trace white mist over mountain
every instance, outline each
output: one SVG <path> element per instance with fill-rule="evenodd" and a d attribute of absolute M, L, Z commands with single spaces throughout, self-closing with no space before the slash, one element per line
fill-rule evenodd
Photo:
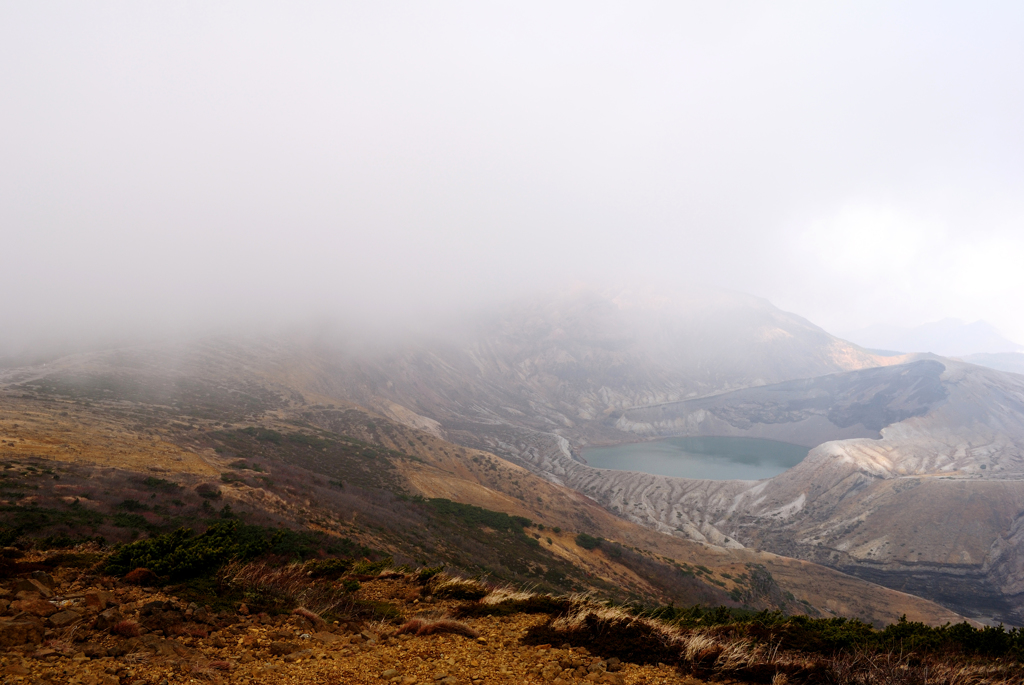
<path fill-rule="evenodd" d="M 37 348 L 36 340 L 102 340 L 139 330 L 164 336 L 201 327 L 271 326 L 320 317 L 384 324 L 431 317 L 579 279 L 600 284 L 614 277 L 662 277 L 752 293 L 831 330 L 950 316 L 990 321 L 1014 339 L 1024 340 L 1024 317 L 1015 295 L 1024 291 L 1024 50 L 1024 3 L 874 3 L 502 3 L 56 2 L 0 3 L 0 348 Z"/>
<path fill-rule="evenodd" d="M 969 323 L 952 317 L 914 327 L 904 327 L 885 325 L 877 325 L 850 332 L 842 337 L 866 348 L 906 353 L 915 352 L 928 352 L 949 357 L 962 357 L 978 354 L 1000 354 L 1024 352 L 1024 346 L 1008 339 L 992 324 L 981 320 Z"/>

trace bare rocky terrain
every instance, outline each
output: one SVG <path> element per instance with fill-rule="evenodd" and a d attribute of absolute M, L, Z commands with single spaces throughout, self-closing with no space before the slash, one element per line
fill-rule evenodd
<path fill-rule="evenodd" d="M 633 519 L 666 530 L 673 528 L 692 538 L 761 548 L 822 563 L 874 581 L 925 596 L 970 615 L 1021 623 L 1017 521 L 1022 508 L 1024 379 L 949 360 L 929 361 L 824 379 L 734 392 L 714 398 L 626 413 L 618 425 L 641 432 L 767 436 L 795 442 L 812 421 L 815 434 L 829 440 L 812 450 L 805 461 L 780 476 L 761 482 L 690 481 L 642 474 L 601 472 L 573 466 L 566 481 Z M 876 436 L 846 437 L 852 419 L 835 417 L 850 413 L 849 397 L 829 397 L 826 389 L 841 380 L 857 388 L 868 374 L 878 379 L 899 373 L 899 383 L 881 384 L 855 406 L 856 429 Z M 805 401 L 794 389 L 803 385 Z"/>
<path fill-rule="evenodd" d="M 268 613 L 235 598 L 206 605 L 189 584 L 140 587 L 138 573 L 121 578 L 103 574 L 103 555 L 94 544 L 55 554 L 16 554 L 10 547 L 3 550 L 9 568 L 13 557 L 21 573 L 0 587 L 0 677 L 4 683 L 91 685 L 151 685 L 177 683 L 319 683 L 481 685 L 500 683 L 639 685 L 723 683 L 861 683 L 865 678 L 900 677 L 906 682 L 956 683 L 966 677 L 979 684 L 1005 685 L 1021 675 L 1018 663 L 980 659 L 877 657 L 868 662 L 822 650 L 805 651 L 788 643 L 801 644 L 800 632 L 790 635 L 787 644 L 769 634 L 760 643 L 734 634 L 736 630 L 757 631 L 757 623 L 716 628 L 714 623 L 689 629 L 629 613 L 585 597 L 551 597 L 438 574 L 388 569 L 368 576 L 324 606 L 327 618 L 304 607 Z M 231 586 L 243 575 L 245 588 L 292 596 L 307 604 L 351 580 L 308 579 L 305 572 L 316 564 L 280 566 L 254 574 L 236 566 L 217 578 Z"/>
<path fill-rule="evenodd" d="M 960 362 L 928 357 L 878 358 L 760 300 L 726 293 L 704 293 L 680 300 L 583 292 L 511 307 L 498 314 L 463 323 L 424 343 L 367 348 L 319 339 L 208 340 L 184 345 L 153 345 L 70 356 L 0 371 L 0 455 L 12 465 L 2 505 L 16 519 L 28 504 L 58 511 L 74 503 L 95 511 L 95 529 L 111 543 L 182 521 L 201 527 L 224 506 L 204 509 L 196 487 L 214 487 L 221 503 L 269 525 L 303 526 L 345 537 L 412 563 L 442 563 L 507 582 L 540 584 L 554 591 L 592 590 L 641 601 L 719 603 L 863 618 L 880 626 L 904 614 L 937 624 L 963 615 L 1017 623 L 1021 576 L 1019 556 L 1021 379 Z M 667 435 L 751 435 L 816 446 L 802 465 L 761 483 L 698 481 L 588 468 L 579 448 Z M 521 517 L 534 524 L 495 548 L 484 528 L 445 529 L 429 502 L 445 500 Z M 757 591 L 734 580 L 753 566 L 765 568 L 774 583 Z M 139 484 L 148 476 L 171 482 L 189 497 L 151 493 Z M 60 463 L 59 481 L 32 491 L 47 459 Z M 573 537 L 582 532 L 613 542 L 613 549 L 583 550 Z M 115 487 L 83 489 L 77 484 L 101 475 Z M 122 499 L 141 502 L 139 511 L 124 511 Z"/>
<path fill-rule="evenodd" d="M 721 547 L 752 547 L 822 563 L 891 587 L 916 593 L 983 620 L 1023 624 L 1019 553 L 1021 444 L 1023 440 L 1020 376 L 931 355 L 877 356 L 831 336 L 806 321 L 753 298 L 715 291 L 664 298 L 630 292 L 604 294 L 583 290 L 547 300 L 521 303 L 453 328 L 444 336 L 361 355 L 321 346 L 313 354 L 283 355 L 281 362 L 305 390 L 349 400 L 456 443 L 492 452 L 551 480 L 575 488 L 624 518 L 666 533 Z M 686 435 L 732 435 L 769 438 L 815 447 L 802 465 L 765 483 L 695 481 L 590 469 L 580 456 L 582 447 Z"/>

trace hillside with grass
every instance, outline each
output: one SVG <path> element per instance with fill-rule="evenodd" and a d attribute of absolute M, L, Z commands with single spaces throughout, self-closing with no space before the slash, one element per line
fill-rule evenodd
<path fill-rule="evenodd" d="M 0 526 L 8 544 L 56 547 L 94 541 L 106 547 L 231 525 L 284 530 L 322 537 L 325 542 L 292 553 L 293 561 L 316 557 L 332 544 L 351 545 L 409 567 L 447 567 L 454 572 L 554 593 L 594 592 L 609 599 L 649 604 L 704 605 L 858 618 L 879 626 L 906 616 L 933 625 L 959 617 L 928 602 L 807 563 L 749 549 L 724 549 L 663 534 L 618 518 L 591 499 L 488 452 L 452 443 L 431 432 L 310 391 L 308 379 L 273 362 L 280 357 L 258 346 L 211 342 L 185 349 L 139 348 L 58 360 L 45 366 L 7 370 L 0 391 L 0 459 Z M 166 579 L 170 571 L 149 569 Z"/>

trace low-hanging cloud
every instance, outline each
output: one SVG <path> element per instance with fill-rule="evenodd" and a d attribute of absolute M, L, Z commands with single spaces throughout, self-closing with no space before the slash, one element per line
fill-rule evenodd
<path fill-rule="evenodd" d="M 1024 341 L 1024 320 L 1016 303 L 1024 228 L 1022 184 L 1022 9 L 1010 3 L 971 7 L 930 3 L 787 4 L 548 3 L 194 3 L 21 3 L 0 8 L 0 228 L 5 259 L 0 267 L 0 344 L 22 344 L 54 335 L 75 336 L 346 316 L 378 321 L 435 314 L 568 280 L 647 279 L 705 282 L 751 292 L 839 331 L 878 322 L 983 317 Z"/>

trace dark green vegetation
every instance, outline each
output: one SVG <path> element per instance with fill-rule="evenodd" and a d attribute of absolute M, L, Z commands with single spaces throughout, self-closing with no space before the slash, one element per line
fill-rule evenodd
<path fill-rule="evenodd" d="M 94 421 L 123 428 L 138 438 L 175 444 L 196 454 L 215 454 L 220 472 L 212 477 L 173 474 L 156 465 L 152 474 L 18 457 L 32 468 L 51 468 L 60 481 L 48 481 L 22 466 L 8 484 L 10 511 L 0 511 L 1 532 L 20 544 L 53 545 L 100 539 L 107 545 L 152 541 L 184 528 L 201 537 L 222 523 L 294 530 L 317 529 L 330 536 L 390 550 L 399 565 L 449 568 L 460 574 L 535 587 L 546 592 L 600 591 L 621 601 L 644 600 L 649 588 L 615 588 L 553 553 L 552 545 L 529 520 L 444 500 L 415 498 L 402 470 L 419 459 L 405 450 L 454 450 L 393 422 L 356 410 L 309 403 L 298 394 L 232 367 L 237 362 L 246 365 L 245 351 L 226 359 L 222 349 L 208 360 L 201 349 L 188 361 L 152 359 L 130 350 L 109 361 L 113 371 L 92 374 L 61 371 L 16 386 L 18 400 L 33 410 L 71 418 L 66 423 Z M 699 579 L 687 578 L 666 562 L 606 543 L 600 552 L 654 579 L 662 601 L 731 602 L 728 597 Z M 506 485 L 510 494 L 525 501 L 537 498 L 514 476 Z M 486 456 L 467 456 L 479 470 L 499 472 Z"/>
<path fill-rule="evenodd" d="M 167 368 L 174 368 L 177 360 L 168 360 L 166 366 L 141 352 L 119 351 L 117 362 L 125 371 L 94 374 L 63 373 L 14 385 L 26 397 L 67 400 L 85 404 L 131 403 L 130 408 L 122 406 L 121 410 L 147 422 L 172 418 L 188 421 L 194 419 L 223 421 L 256 416 L 266 411 L 287 405 L 289 399 L 284 393 L 272 391 L 256 380 L 234 380 L 229 387 L 213 379 L 202 379 L 185 373 L 167 374 Z M 192 423 L 184 423 L 184 428 L 191 428 Z"/>
<path fill-rule="evenodd" d="M 879 629 L 857 619 L 836 618 L 814 618 L 803 615 L 788 616 L 777 610 L 756 612 L 749 610 L 724 607 L 704 607 L 699 605 L 690 607 L 665 606 L 653 609 L 634 607 L 630 610 L 637 615 L 649 617 L 686 629 L 710 628 L 712 633 L 746 636 L 758 641 L 776 643 L 782 648 L 828 655 L 841 650 L 884 652 L 953 653 L 994 657 L 1010 657 L 1024 661 L 1024 630 L 1013 628 L 1007 630 L 1002 625 L 977 628 L 966 622 L 933 627 L 919 622 L 907 621 L 905 616 L 899 621 Z"/>
<path fill-rule="evenodd" d="M 265 472 L 236 471 L 232 484 L 280 492 L 282 497 L 304 496 L 316 500 L 318 514 L 309 513 L 308 521 L 328 525 L 327 514 L 336 520 L 366 519 L 366 528 L 349 528 L 344 535 L 302 532 L 301 524 L 238 501 L 226 502 L 218 486 L 186 476 L 182 484 L 114 469 L 92 472 L 73 464 L 55 465 L 60 481 L 41 471 L 42 459 L 6 471 L 7 481 L 19 484 L 16 493 L 32 492 L 32 503 L 0 506 L 0 541 L 41 548 L 65 547 L 88 540 L 124 544 L 114 561 L 118 574 L 142 565 L 162 576 L 177 579 L 194 576 L 229 559 L 249 559 L 268 553 L 290 560 L 337 553 L 333 549 L 365 531 L 401 550 L 396 562 L 413 566 L 448 566 L 469 574 L 489 576 L 496 581 L 531 583 L 547 591 L 574 591 L 593 586 L 575 567 L 550 554 L 524 530 L 533 524 L 527 519 L 443 499 L 427 500 L 384 489 L 357 487 L 358 476 L 341 489 L 310 471 L 280 461 L 268 451 L 264 456 Z M 288 553 L 278 548 L 278 540 L 288 540 L 293 547 Z M 79 493 L 73 497 L 59 494 L 68 491 Z"/>
<path fill-rule="evenodd" d="M 210 493 L 219 491 L 194 477 L 186 477 L 182 483 L 117 469 L 96 470 L 87 466 L 27 459 L 19 462 L 8 461 L 2 474 L 3 481 L 15 486 L 15 496 L 7 495 L 12 504 L 0 505 L 0 541 L 51 548 L 89 541 L 113 543 L 130 541 L 144 535 L 154 536 L 172 532 L 183 527 L 203 527 L 212 522 L 243 516 L 255 523 L 274 526 L 284 524 L 283 519 L 255 509 L 241 508 L 237 511 Z"/>
<path fill-rule="evenodd" d="M 457 518 L 471 526 L 486 526 L 497 531 L 519 534 L 524 534 L 524 529 L 533 525 L 529 518 L 518 516 L 513 516 L 500 512 L 496 512 L 472 505 L 463 504 L 442 498 L 419 500 L 427 502 L 438 514 Z"/>
<path fill-rule="evenodd" d="M 311 427 L 286 431 L 249 426 L 241 429 L 212 431 L 203 436 L 204 443 L 215 448 L 218 453 L 239 458 L 231 466 L 236 469 L 262 472 L 266 470 L 265 459 L 288 463 L 325 476 L 336 485 L 352 484 L 360 487 L 385 489 L 396 492 L 404 491 L 391 459 L 413 459 L 404 453 L 375 446 L 354 438 Z"/>
<path fill-rule="evenodd" d="M 675 665 L 679 670 L 713 681 L 728 678 L 744 682 L 779 683 L 826 683 L 834 685 L 873 685 L 887 683 L 906 685 L 955 685 L 963 683 L 1020 683 L 1024 677 L 1024 632 L 996 627 L 976 628 L 966 623 L 933 627 L 903 619 L 880 630 L 856 620 L 786 616 L 777 611 L 751 612 L 724 607 L 708 608 L 701 607 L 615 610 L 570 600 L 554 611 L 550 620 L 529 630 L 523 641 L 529 644 L 553 644 L 564 642 L 625 661 L 644 664 L 664 663 Z M 474 615 L 479 604 L 462 607 L 462 615 Z M 522 599 L 507 604 L 524 604 Z"/>
<path fill-rule="evenodd" d="M 137 568 L 146 568 L 173 581 L 197 577 L 213 573 L 230 561 L 248 561 L 264 556 L 286 561 L 301 561 L 320 555 L 368 556 L 374 553 L 368 548 L 359 546 L 348 539 L 336 540 L 322 534 L 280 528 L 276 529 L 243 524 L 235 520 L 213 523 L 201 534 L 197 535 L 190 529 L 182 528 L 170 533 L 118 546 L 107 560 L 105 570 L 113 575 L 122 576 Z M 330 567 L 324 561 L 319 568 Z M 340 565 L 342 560 L 330 559 Z"/>

